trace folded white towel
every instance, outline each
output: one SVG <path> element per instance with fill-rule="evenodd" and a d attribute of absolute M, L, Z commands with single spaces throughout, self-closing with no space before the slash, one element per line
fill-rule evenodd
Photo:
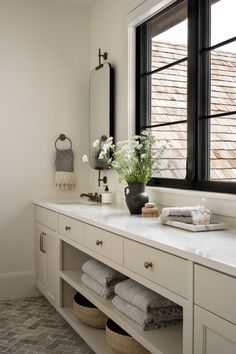
<path fill-rule="evenodd" d="M 83 273 L 81 277 L 81 281 L 89 288 L 99 295 L 106 298 L 112 298 L 114 295 L 114 285 L 108 286 L 104 286 L 100 284 L 93 279 L 89 276 L 87 274 Z"/>
<path fill-rule="evenodd" d="M 82 266 L 82 268 L 83 272 L 90 276 L 90 277 L 103 286 L 108 286 L 114 284 L 115 284 L 119 281 L 126 279 L 127 277 L 111 268 L 100 262 L 95 259 L 91 259 L 91 260 L 85 262 Z"/>
<path fill-rule="evenodd" d="M 182 321 L 183 316 L 182 313 L 182 309 L 179 305 L 177 309 L 171 306 L 169 307 L 160 307 L 157 309 L 153 309 L 151 313 L 146 313 L 142 310 L 135 306 L 130 304 L 117 295 L 112 299 L 112 304 L 120 311 L 128 317 L 137 323 L 142 326 L 143 330 L 146 330 L 156 328 L 165 327 L 169 325 L 174 325 Z"/>
<path fill-rule="evenodd" d="M 175 207 L 163 208 L 162 211 L 162 215 L 166 217 L 169 216 L 178 216 L 191 217 L 192 215 L 192 211 L 193 211 L 197 210 L 197 206 L 192 206 L 194 207 L 188 206 L 190 207 Z"/>
<path fill-rule="evenodd" d="M 155 308 L 173 306 L 173 305 L 177 306 L 176 304 L 157 293 L 156 293 L 131 279 L 126 280 L 119 283 L 115 286 L 115 293 L 124 300 L 129 303 L 137 307 L 146 313 L 150 312 L 150 309 Z"/>
<path fill-rule="evenodd" d="M 145 326 L 145 321 L 147 316 L 144 311 L 143 311 L 136 307 L 130 304 L 118 296 L 116 295 L 112 300 L 112 304 L 120 311 L 125 314 L 125 315 L 139 324 L 143 327 Z"/>

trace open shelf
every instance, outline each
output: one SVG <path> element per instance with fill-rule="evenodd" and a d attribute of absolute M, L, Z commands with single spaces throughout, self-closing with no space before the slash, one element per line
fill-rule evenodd
<path fill-rule="evenodd" d="M 74 289 L 79 292 L 84 296 L 126 331 L 153 354 L 182 354 L 183 349 L 183 333 L 182 324 L 177 326 L 169 327 L 147 331 L 143 331 L 141 327 L 133 321 L 116 309 L 115 309 L 110 300 L 104 299 L 85 286 L 81 281 L 81 270 L 64 270 L 59 273 L 60 278 Z M 71 321 L 66 318 L 73 328 L 75 328 L 72 322 L 74 317 L 78 321 L 74 315 L 72 309 L 65 307 L 60 309 L 61 314 L 65 317 L 64 315 L 71 317 Z M 86 340 L 89 345 L 90 342 L 84 338 L 79 328 L 78 329 L 78 333 Z M 96 353 L 100 353 L 99 351 L 94 349 Z M 103 354 L 108 353 L 103 350 Z"/>

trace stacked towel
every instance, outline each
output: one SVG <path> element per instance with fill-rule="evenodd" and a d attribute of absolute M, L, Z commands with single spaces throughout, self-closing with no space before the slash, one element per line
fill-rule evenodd
<path fill-rule="evenodd" d="M 83 272 L 81 277 L 81 281 L 88 287 L 99 295 L 108 298 L 112 298 L 114 295 L 114 288 L 117 283 L 127 278 L 124 275 L 120 273 L 100 262 L 94 259 L 91 259 L 83 264 L 82 268 Z"/>
<path fill-rule="evenodd" d="M 180 321 L 182 321 L 183 315 L 182 308 L 171 301 L 139 284 L 131 279 L 129 279 L 118 283 L 115 287 L 116 296 L 113 298 L 112 302 L 115 307 L 127 316 L 142 326 L 144 330 L 163 327 L 176 324 Z"/>
<path fill-rule="evenodd" d="M 168 221 L 177 221 L 186 223 L 190 224 L 193 223 L 192 216 L 192 212 L 197 210 L 197 207 L 170 207 L 168 208 L 164 208 L 162 209 L 162 213 L 160 217 L 160 221 L 163 225 L 164 224 Z"/>

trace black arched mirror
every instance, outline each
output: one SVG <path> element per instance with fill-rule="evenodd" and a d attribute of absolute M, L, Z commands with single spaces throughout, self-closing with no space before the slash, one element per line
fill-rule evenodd
<path fill-rule="evenodd" d="M 110 136 L 114 136 L 114 71 L 111 67 L 109 63 L 104 63 L 99 66 L 93 70 L 90 74 L 90 84 L 89 107 L 90 110 L 89 115 L 89 122 L 90 126 L 89 130 L 90 138 L 89 157 L 89 161 L 91 168 L 96 169 L 108 169 L 107 163 L 98 159 L 99 153 L 103 143 Z M 98 146 L 94 147 L 93 143 L 98 140 L 99 142 Z"/>

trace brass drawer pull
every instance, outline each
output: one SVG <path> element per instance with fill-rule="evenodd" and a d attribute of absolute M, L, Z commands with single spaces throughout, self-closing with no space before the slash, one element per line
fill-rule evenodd
<path fill-rule="evenodd" d="M 153 264 L 152 263 L 152 262 L 145 261 L 144 266 L 147 270 L 150 266 L 151 268 Z"/>
<path fill-rule="evenodd" d="M 71 230 L 71 227 L 69 226 L 65 226 L 65 230 L 67 231 Z"/>
<path fill-rule="evenodd" d="M 101 240 L 96 240 L 96 245 L 99 246 L 97 245 L 102 245 L 103 243 L 103 241 Z"/>

